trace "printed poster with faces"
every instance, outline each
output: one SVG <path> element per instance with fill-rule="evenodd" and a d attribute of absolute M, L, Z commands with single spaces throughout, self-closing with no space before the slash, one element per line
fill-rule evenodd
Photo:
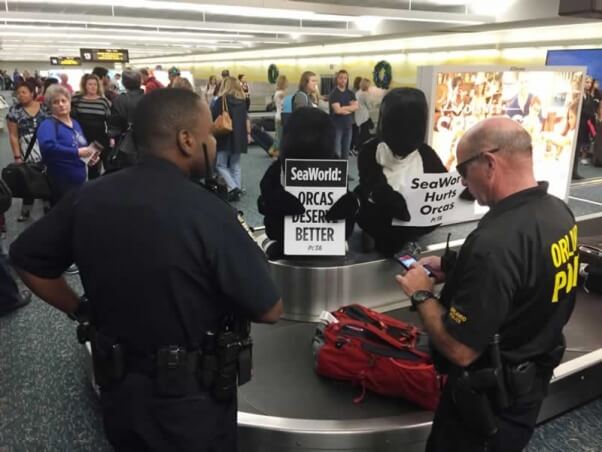
<path fill-rule="evenodd" d="M 532 137 L 534 171 L 537 180 L 549 181 L 548 193 L 567 201 L 574 153 L 576 147 L 584 80 L 587 68 L 575 66 L 536 67 L 520 68 L 497 66 L 421 66 L 418 71 L 417 86 L 426 93 L 430 108 L 427 142 L 434 148 L 448 170 L 455 169 L 457 146 L 465 132 L 484 119 L 496 116 L 505 116 L 521 124 Z"/>
<path fill-rule="evenodd" d="M 468 220 L 478 214 L 476 202 L 461 200 L 460 196 L 464 189 L 461 176 L 456 172 L 450 173 L 429 173 L 414 177 L 401 193 L 404 197 L 411 217 L 410 221 L 403 221 L 393 218 L 392 226 L 406 226 L 421 227 L 455 223 Z"/>
<path fill-rule="evenodd" d="M 319 160 L 289 159 L 285 162 L 284 174 L 286 191 L 296 196 L 304 206 L 306 211 L 302 214 L 285 217 L 284 230 L 284 255 L 340 256 L 345 255 L 345 220 L 330 222 L 326 221 L 325 216 L 330 207 L 342 196 L 347 193 L 347 183 L 348 165 L 346 160 Z"/>

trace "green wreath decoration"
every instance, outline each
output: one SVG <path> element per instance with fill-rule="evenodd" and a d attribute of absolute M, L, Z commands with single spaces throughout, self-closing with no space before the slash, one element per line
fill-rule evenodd
<path fill-rule="evenodd" d="M 373 73 L 373 79 L 376 86 L 383 89 L 388 89 L 392 80 L 392 69 L 390 64 L 386 61 L 382 60 L 375 65 Z M 381 79 L 381 72 L 383 73 Z"/>
<path fill-rule="evenodd" d="M 274 84 L 277 80 L 279 75 L 279 71 L 276 65 L 275 64 L 271 64 L 268 68 L 268 79 L 269 83 Z"/>

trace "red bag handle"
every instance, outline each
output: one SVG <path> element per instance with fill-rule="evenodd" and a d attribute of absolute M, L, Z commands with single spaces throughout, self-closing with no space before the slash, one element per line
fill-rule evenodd
<path fill-rule="evenodd" d="M 351 319 L 340 319 L 336 325 L 342 327 L 348 325 L 367 330 L 377 336 L 385 342 L 391 345 L 399 350 L 403 350 L 407 351 L 408 349 L 413 352 L 416 351 L 405 345 L 401 344 L 400 342 L 396 340 L 388 334 L 376 327 L 365 322 L 355 320 Z"/>

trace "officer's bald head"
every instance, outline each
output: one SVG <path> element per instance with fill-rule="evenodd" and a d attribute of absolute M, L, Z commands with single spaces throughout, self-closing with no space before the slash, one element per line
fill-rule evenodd
<path fill-rule="evenodd" d="M 461 171 L 464 184 L 481 205 L 493 206 L 501 200 L 517 192 L 536 186 L 533 169 L 531 137 L 520 124 L 506 117 L 494 117 L 482 121 L 469 130 L 461 139 L 458 145 L 457 158 L 457 168 L 463 167 Z"/>
<path fill-rule="evenodd" d="M 483 120 L 467 131 L 458 144 L 458 149 L 457 162 L 460 163 L 471 158 L 484 151 L 489 151 L 494 149 L 499 150 L 501 154 L 508 154 L 521 155 L 525 157 L 530 157 L 532 153 L 532 149 L 531 138 L 528 132 L 518 123 L 506 117 L 494 117 Z"/>
<path fill-rule="evenodd" d="M 136 144 L 141 151 L 157 155 L 162 155 L 176 148 L 178 132 L 182 130 L 197 130 L 203 116 L 209 116 L 208 110 L 198 95 L 188 90 L 182 89 L 158 89 L 144 96 L 137 105 L 134 115 L 133 127 Z"/>

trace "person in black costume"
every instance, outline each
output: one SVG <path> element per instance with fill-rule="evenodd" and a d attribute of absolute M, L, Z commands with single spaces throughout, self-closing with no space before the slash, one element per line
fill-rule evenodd
<path fill-rule="evenodd" d="M 285 159 L 337 159 L 334 150 L 334 127 L 328 114 L 318 109 L 310 107 L 303 107 L 294 111 L 284 126 L 280 156 L 266 171 L 260 183 L 260 195 L 258 199 L 258 211 L 264 215 L 264 222 L 267 237 L 273 241 L 266 249 L 269 258 L 281 257 L 283 251 L 284 229 L 284 217 L 290 215 L 299 215 L 305 212 L 305 208 L 298 198 L 286 191 L 282 183 L 282 177 Z M 329 221 L 346 218 L 346 238 L 351 234 L 354 224 L 353 218 L 357 210 L 357 201 L 352 197 L 346 195 L 330 209 L 325 218 Z"/>
<path fill-rule="evenodd" d="M 359 199 L 361 205 L 356 221 L 367 235 L 374 240 L 374 246 L 379 252 L 390 255 L 402 249 L 404 245 L 417 239 L 437 227 L 408 227 L 391 225 L 394 219 L 409 221 L 410 216 L 403 193 L 403 188 L 411 178 L 424 173 L 445 173 L 446 168 L 434 150 L 424 142 L 427 124 L 428 107 L 424 92 L 413 88 L 395 88 L 384 97 L 381 106 L 376 138 L 365 143 L 358 157 L 358 165 L 360 182 L 354 193 Z"/>

